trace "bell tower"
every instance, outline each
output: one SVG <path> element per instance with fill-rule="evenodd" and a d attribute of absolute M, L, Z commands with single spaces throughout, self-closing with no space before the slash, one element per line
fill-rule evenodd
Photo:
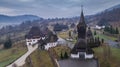
<path fill-rule="evenodd" d="M 79 22 L 77 26 L 78 35 L 78 39 L 85 39 L 86 34 L 86 30 L 87 26 L 85 22 L 85 20 L 83 10 L 83 6 L 81 6 L 81 14 Z"/>

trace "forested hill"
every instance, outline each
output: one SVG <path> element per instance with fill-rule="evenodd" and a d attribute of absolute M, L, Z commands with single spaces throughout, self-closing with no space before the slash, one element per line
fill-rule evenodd
<path fill-rule="evenodd" d="M 0 23 L 21 23 L 21 22 L 30 20 L 43 19 L 39 17 L 34 15 L 24 15 L 12 16 L 2 15 L 1 13 L 0 18 Z"/>
<path fill-rule="evenodd" d="M 103 11 L 99 13 L 92 16 L 89 16 L 89 17 L 88 21 L 93 23 L 104 24 L 104 23 L 107 24 L 117 25 L 120 26 L 120 4 L 115 6 L 114 6 Z"/>

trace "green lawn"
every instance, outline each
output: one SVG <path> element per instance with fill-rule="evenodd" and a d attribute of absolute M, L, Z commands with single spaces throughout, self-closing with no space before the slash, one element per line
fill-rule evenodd
<path fill-rule="evenodd" d="M 119 61 L 120 63 L 120 49 L 118 48 L 116 48 L 110 47 L 110 58 L 108 59 L 109 65 L 110 63 L 110 67 L 119 67 L 120 66 Z M 104 53 L 105 52 L 104 49 L 105 46 L 101 46 L 103 47 L 99 47 L 94 49 L 95 53 L 95 56 L 97 56 L 99 60 L 100 64 L 101 67 L 106 67 L 106 64 L 103 63 L 107 62 L 106 60 L 105 62 Z"/>
<path fill-rule="evenodd" d="M 37 50 L 33 52 L 30 56 L 32 64 L 33 67 L 54 67 L 54 66 L 49 55 L 47 51 L 43 50 L 38 50 L 37 48 Z M 24 67 L 29 67 L 30 66 L 28 62 L 27 64 L 28 60 L 28 59 L 27 57 L 26 64 L 25 63 Z"/>
<path fill-rule="evenodd" d="M 0 50 L 0 67 L 4 67 L 9 64 L 11 63 L 21 56 L 25 53 L 27 52 L 27 48 L 23 45 L 25 45 L 25 42 L 23 42 L 16 44 L 16 45 L 9 49 L 4 49 Z"/>
<path fill-rule="evenodd" d="M 109 36 L 102 34 L 98 34 L 96 35 L 95 36 L 95 37 L 99 37 L 101 39 L 108 40 L 112 40 L 113 41 L 117 40 L 117 38 L 110 36 Z"/>
<path fill-rule="evenodd" d="M 63 56 L 65 52 L 67 52 L 69 56 L 70 52 L 70 48 L 69 48 L 65 46 L 58 46 L 54 48 L 55 51 L 58 57 L 60 58 L 62 52 Z"/>
<path fill-rule="evenodd" d="M 69 34 L 67 33 L 70 31 L 65 31 L 67 32 L 60 32 L 59 31 L 58 36 L 64 39 L 69 38 Z"/>

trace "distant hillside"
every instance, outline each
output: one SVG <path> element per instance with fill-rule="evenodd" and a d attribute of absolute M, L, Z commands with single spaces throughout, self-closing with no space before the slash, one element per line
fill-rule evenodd
<path fill-rule="evenodd" d="M 14 23 L 19 23 L 25 21 L 32 20 L 41 19 L 43 19 L 39 17 L 34 15 L 23 15 L 13 16 L 1 15 L 0 16 L 0 23 L 8 23 L 6 22 Z"/>
<path fill-rule="evenodd" d="M 114 6 L 105 10 L 100 13 L 90 16 L 89 15 L 88 22 L 90 22 L 98 24 L 105 24 L 103 23 L 108 24 L 110 24 L 120 26 L 120 4 L 115 6 Z"/>
<path fill-rule="evenodd" d="M 92 25 L 98 24 L 99 25 L 111 25 L 109 24 L 116 26 L 120 26 L 120 4 L 115 6 L 114 6 L 103 11 L 94 15 L 89 15 L 85 16 L 86 22 L 87 23 L 91 24 Z M 57 23 L 55 22 L 60 23 L 68 23 L 66 24 L 74 23 L 78 22 L 80 18 L 80 16 L 74 16 L 76 17 L 68 18 L 58 18 L 50 19 L 46 22 L 54 22 Z"/>
<path fill-rule="evenodd" d="M 5 26 L 1 27 L 0 30 L 0 36 L 10 33 L 21 32 L 27 31 L 33 26 L 37 26 L 37 25 L 41 27 L 44 27 L 49 26 L 51 28 L 57 23 L 64 25 L 66 25 L 71 26 L 74 22 L 75 24 L 79 22 L 80 16 L 73 17 L 69 18 L 53 18 L 47 19 L 39 18 L 38 16 L 30 15 L 13 16 L 0 15 L 0 22 L 15 22 L 13 23 L 17 22 L 16 23 L 22 22 L 22 23 L 18 24 L 20 25 L 11 26 L 13 25 Z M 119 5 L 112 7 L 103 11 L 100 13 L 93 15 L 85 16 L 86 22 L 86 23 L 94 25 L 96 24 L 103 25 L 101 24 L 106 25 L 111 24 L 115 26 L 119 26 L 120 28 L 120 5 Z M 31 20 L 33 21 L 28 21 Z M 21 21 L 26 21 L 24 22 Z"/>

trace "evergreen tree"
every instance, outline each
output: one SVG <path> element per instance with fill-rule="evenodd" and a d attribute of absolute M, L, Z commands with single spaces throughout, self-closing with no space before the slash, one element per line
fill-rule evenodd
<path fill-rule="evenodd" d="M 97 38 L 95 36 L 94 43 L 97 44 Z"/>
<path fill-rule="evenodd" d="M 113 34 L 113 28 L 111 24 L 110 29 L 110 33 Z"/>
<path fill-rule="evenodd" d="M 97 40 L 97 44 L 100 45 L 101 45 L 100 38 L 98 36 Z"/>
<path fill-rule="evenodd" d="M 69 31 L 69 38 L 71 38 L 71 31 Z"/>
<path fill-rule="evenodd" d="M 64 54 L 64 59 L 67 59 L 68 57 L 68 55 L 66 51 Z"/>
<path fill-rule="evenodd" d="M 4 48 L 6 48 L 7 49 L 12 47 L 12 42 L 10 38 L 7 39 L 9 40 L 6 40 L 4 44 Z"/>
<path fill-rule="evenodd" d="M 61 51 L 60 59 L 64 59 L 62 52 Z"/>
<path fill-rule="evenodd" d="M 94 33 L 95 36 L 97 34 L 95 30 Z"/>
<path fill-rule="evenodd" d="M 104 43 L 104 39 L 101 39 L 101 42 Z"/>
<path fill-rule="evenodd" d="M 105 26 L 104 31 L 108 32 L 109 30 L 110 32 L 110 28 L 107 26 Z"/>
<path fill-rule="evenodd" d="M 104 31 L 109 33 L 112 34 L 119 34 L 119 32 L 118 28 L 114 29 L 112 26 L 112 25 L 109 27 L 105 27 Z"/>
<path fill-rule="evenodd" d="M 119 34 L 119 31 L 117 27 L 116 28 L 115 33 L 118 34 Z"/>

